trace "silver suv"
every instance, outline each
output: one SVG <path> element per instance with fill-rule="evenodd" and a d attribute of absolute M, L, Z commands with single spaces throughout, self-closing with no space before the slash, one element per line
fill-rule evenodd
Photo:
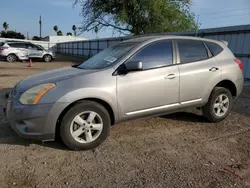
<path fill-rule="evenodd" d="M 147 116 L 156 116 L 183 110 L 192 107 L 201 107 L 204 115 L 209 121 L 215 122 L 220 121 L 227 117 L 231 109 L 234 100 L 242 91 L 243 83 L 242 63 L 233 54 L 223 42 L 200 38 L 172 36 L 155 36 L 151 37 L 143 37 L 122 42 L 106 49 L 78 66 L 69 67 L 42 73 L 25 79 L 17 84 L 14 89 L 10 92 L 5 111 L 8 120 L 15 131 L 22 137 L 43 140 L 54 140 L 57 134 L 69 148 L 77 150 L 93 149 L 103 142 L 107 138 L 111 126 L 120 122 Z"/>
<path fill-rule="evenodd" d="M 46 62 L 49 62 L 55 59 L 55 53 L 51 51 L 45 50 L 42 46 L 33 44 L 28 42 L 20 42 L 10 41 L 6 41 L 4 42 L 0 42 L 0 57 L 4 58 L 9 62 L 16 62 L 17 60 L 24 61 L 30 59 L 42 59 Z"/>

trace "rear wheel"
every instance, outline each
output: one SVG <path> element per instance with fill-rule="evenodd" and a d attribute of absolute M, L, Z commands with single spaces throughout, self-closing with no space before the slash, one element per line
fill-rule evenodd
<path fill-rule="evenodd" d="M 52 56 L 47 54 L 45 56 L 44 54 L 43 60 L 46 62 L 51 62 L 52 60 Z"/>
<path fill-rule="evenodd" d="M 17 57 L 15 54 L 9 54 L 6 59 L 8 63 L 9 62 L 16 62 L 18 58 Z"/>
<path fill-rule="evenodd" d="M 109 134 L 111 123 L 109 114 L 103 106 L 98 103 L 91 101 L 84 101 L 77 104 L 70 109 L 65 115 L 62 120 L 60 131 L 60 135 L 62 140 L 66 146 L 74 150 L 84 150 L 93 149 L 100 145 L 107 137 Z"/>
<path fill-rule="evenodd" d="M 228 115 L 231 109 L 232 105 L 232 96 L 231 92 L 227 89 L 222 87 L 215 87 L 210 96 L 209 99 L 208 103 L 203 107 L 202 108 L 203 113 L 205 117 L 209 120 L 213 122 L 217 122 L 222 120 L 226 118 Z"/>

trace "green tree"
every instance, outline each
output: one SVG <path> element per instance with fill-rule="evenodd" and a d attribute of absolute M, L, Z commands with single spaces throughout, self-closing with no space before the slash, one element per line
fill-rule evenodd
<path fill-rule="evenodd" d="M 56 24 L 53 28 L 53 29 L 57 34 L 58 30 L 58 26 Z"/>
<path fill-rule="evenodd" d="M 57 33 L 57 36 L 63 36 L 63 34 L 61 30 L 60 29 Z"/>
<path fill-rule="evenodd" d="M 9 27 L 9 24 L 6 23 L 8 22 L 4 22 L 3 25 L 3 27 L 5 31 L 6 33 Z"/>
<path fill-rule="evenodd" d="M 116 30 L 121 32 L 127 34 L 131 33 L 136 35 L 141 34 L 161 32 L 169 32 L 187 30 L 195 29 L 197 27 L 195 22 L 194 15 L 190 10 L 191 0 L 75 0 L 74 4 L 80 4 L 82 8 L 83 26 L 79 29 L 82 31 L 87 31 L 94 30 L 97 25 L 100 29 L 103 27 L 112 27 Z"/>
<path fill-rule="evenodd" d="M 25 39 L 25 36 L 19 32 L 11 31 L 2 31 L 0 34 L 1 37 L 4 38 L 8 38 L 21 39 Z"/>
<path fill-rule="evenodd" d="M 74 36 L 76 36 L 76 32 L 77 28 L 74 24 L 72 27 L 73 33 L 74 31 Z"/>
<path fill-rule="evenodd" d="M 72 36 L 72 34 L 73 33 L 69 32 L 65 35 L 70 36 Z"/>

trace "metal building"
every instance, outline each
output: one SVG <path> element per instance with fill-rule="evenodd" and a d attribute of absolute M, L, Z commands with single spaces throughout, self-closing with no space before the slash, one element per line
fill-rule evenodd
<path fill-rule="evenodd" d="M 229 43 L 229 47 L 238 59 L 239 58 L 243 63 L 244 65 L 244 75 L 245 79 L 250 79 L 250 25 L 244 25 L 240 26 L 234 26 L 218 28 L 204 29 L 199 30 L 198 35 L 200 37 L 208 38 L 218 40 L 224 40 Z M 119 42 L 125 40 L 133 38 L 131 37 L 121 37 L 117 38 L 110 38 L 93 40 L 81 41 L 76 41 L 61 43 L 57 44 L 57 52 L 72 55 L 87 56 L 91 56 L 108 47 L 108 46 L 113 45 Z M 165 33 L 161 33 L 157 35 L 180 35 L 195 36 L 195 31 L 190 31 L 188 32 Z"/>

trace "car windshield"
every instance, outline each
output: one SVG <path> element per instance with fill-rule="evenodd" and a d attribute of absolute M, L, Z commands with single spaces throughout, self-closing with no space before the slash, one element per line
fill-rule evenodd
<path fill-rule="evenodd" d="M 102 69 L 110 66 L 114 64 L 123 56 L 133 48 L 138 43 L 132 42 L 124 42 L 108 48 L 102 51 L 86 61 L 78 66 L 78 68 L 87 69 Z"/>
<path fill-rule="evenodd" d="M 44 47 L 40 46 L 42 45 L 38 45 L 36 46 L 42 50 L 44 50 Z"/>

